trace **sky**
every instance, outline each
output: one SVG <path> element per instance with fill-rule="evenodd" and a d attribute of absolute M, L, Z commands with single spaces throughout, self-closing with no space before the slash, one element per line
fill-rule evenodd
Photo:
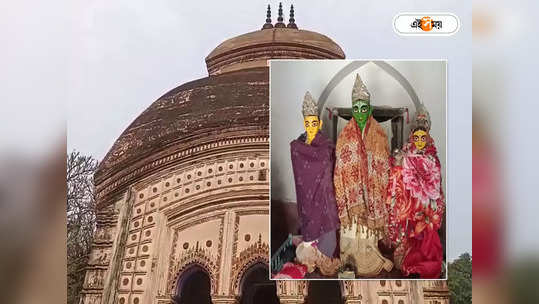
<path fill-rule="evenodd" d="M 0 3 L 0 62 L 1 100 L 7 100 L 2 109 L 5 125 L 17 127 L 3 128 L 0 138 L 5 147 L 19 147 L 26 151 L 49 145 L 67 131 L 67 151 L 75 149 L 101 160 L 125 128 L 154 101 L 169 90 L 185 82 L 207 76 L 204 58 L 213 48 L 226 39 L 251 31 L 259 30 L 264 22 L 267 3 L 271 4 L 275 23 L 278 1 L 218 1 L 143 0 L 43 1 L 29 2 L 25 0 Z M 459 147 L 471 146 L 471 55 L 471 7 L 447 0 L 434 3 L 426 1 L 283 1 L 286 21 L 290 4 L 294 4 L 296 24 L 301 28 L 325 34 L 340 45 L 349 59 L 375 58 L 382 59 L 448 59 L 448 162 L 457 162 L 463 165 L 448 168 L 448 202 L 455 206 L 449 209 L 448 254 L 450 260 L 471 249 L 471 154 Z M 461 19 L 461 31 L 450 37 L 400 37 L 392 30 L 392 19 L 398 12 L 452 12 Z M 455 114 L 456 109 L 470 108 L 469 112 Z"/>
<path fill-rule="evenodd" d="M 266 1 L 221 2 L 207 1 L 119 1 L 89 1 L 85 3 L 73 30 L 74 37 L 68 67 L 70 74 L 67 89 L 69 103 L 67 108 L 68 132 L 68 149 L 77 149 L 101 159 L 130 122 L 154 101 L 167 91 L 185 82 L 207 76 L 204 57 L 222 41 L 240 34 L 260 29 L 265 20 Z M 454 37 L 436 42 L 407 37 L 400 37 L 393 33 L 391 25 L 393 17 L 402 10 L 422 11 L 420 1 L 407 4 L 381 6 L 371 1 L 321 1 L 295 4 L 296 22 L 300 28 L 316 31 L 329 36 L 342 47 L 348 58 L 459 58 L 458 64 L 464 68 L 454 70 L 470 80 L 469 71 L 469 33 L 464 30 Z M 451 0 L 441 5 L 436 10 L 453 12 L 465 19 L 467 11 L 460 13 Z M 273 1 L 272 6 L 274 23 L 278 2 Z M 283 2 L 286 17 L 291 2 Z"/>

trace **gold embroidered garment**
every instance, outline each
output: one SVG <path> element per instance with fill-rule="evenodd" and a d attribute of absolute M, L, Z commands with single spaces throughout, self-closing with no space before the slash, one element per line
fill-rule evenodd
<path fill-rule="evenodd" d="M 383 233 L 387 212 L 384 206 L 389 175 L 389 151 L 387 135 L 384 130 L 371 115 L 362 133 L 354 119 L 350 120 L 338 137 L 336 148 L 336 161 L 334 173 L 334 183 L 339 216 L 342 226 L 347 227 L 351 225 L 353 220 L 371 230 L 375 230 L 379 235 Z"/>

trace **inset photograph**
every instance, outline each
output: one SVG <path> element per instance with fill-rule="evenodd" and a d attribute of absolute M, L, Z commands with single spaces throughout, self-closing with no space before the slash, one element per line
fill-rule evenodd
<path fill-rule="evenodd" d="M 444 195 L 446 179 L 446 78 L 447 61 L 442 60 L 270 60 L 270 138 L 271 212 L 270 216 L 271 250 L 271 279 L 446 279 L 446 200 Z"/>

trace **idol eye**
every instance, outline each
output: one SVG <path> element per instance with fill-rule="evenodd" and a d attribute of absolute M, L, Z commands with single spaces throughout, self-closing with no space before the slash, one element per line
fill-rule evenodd
<path fill-rule="evenodd" d="M 363 113 L 366 113 L 368 111 L 368 107 L 367 106 L 363 106 L 361 109 L 362 114 Z"/>
<path fill-rule="evenodd" d="M 354 112 L 359 112 L 359 107 L 358 106 L 354 106 L 353 109 Z"/>
<path fill-rule="evenodd" d="M 305 123 L 305 127 L 309 127 L 309 123 L 307 120 Z"/>
<path fill-rule="evenodd" d="M 415 136 L 413 137 L 414 141 L 418 141 L 418 136 Z"/>
<path fill-rule="evenodd" d="M 313 128 L 314 127 L 318 126 L 318 122 L 314 121 L 312 123 Z"/>
<path fill-rule="evenodd" d="M 422 141 L 426 141 L 426 136 L 422 136 Z"/>

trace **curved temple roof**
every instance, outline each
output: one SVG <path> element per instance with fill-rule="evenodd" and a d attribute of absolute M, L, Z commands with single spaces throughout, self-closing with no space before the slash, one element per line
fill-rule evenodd
<path fill-rule="evenodd" d="M 258 68 L 199 79 L 182 85 L 168 92 L 153 103 L 138 117 L 129 126 L 116 141 L 101 163 L 95 178 L 97 185 L 105 178 L 138 161 L 161 151 L 174 144 L 188 143 L 196 139 L 210 135 L 217 137 L 223 130 L 236 128 L 240 127 L 267 131 L 269 118 L 268 91 L 268 72 L 266 68 Z"/>
<path fill-rule="evenodd" d="M 267 60 L 272 59 L 344 59 L 345 55 L 341 48 L 332 40 L 327 36 L 311 31 L 289 28 L 269 28 L 244 34 L 225 41 L 215 48 L 206 58 L 206 62 L 209 74 L 217 74 L 252 67 L 267 66 Z"/>
<path fill-rule="evenodd" d="M 183 84 L 165 94 L 153 103 L 131 123 L 116 141 L 101 163 L 95 175 L 98 199 L 101 191 L 106 188 L 112 192 L 118 192 L 131 182 L 142 177 L 143 167 L 177 151 L 186 149 L 195 142 L 208 139 L 217 140 L 240 134 L 258 136 L 267 136 L 269 125 L 269 75 L 266 60 L 279 58 L 316 59 L 344 59 L 345 55 L 341 48 L 327 36 L 315 32 L 297 29 L 295 22 L 289 28 L 280 23 L 272 24 L 265 23 L 264 29 L 242 35 L 226 40 L 214 49 L 206 58 L 209 76 Z"/>

